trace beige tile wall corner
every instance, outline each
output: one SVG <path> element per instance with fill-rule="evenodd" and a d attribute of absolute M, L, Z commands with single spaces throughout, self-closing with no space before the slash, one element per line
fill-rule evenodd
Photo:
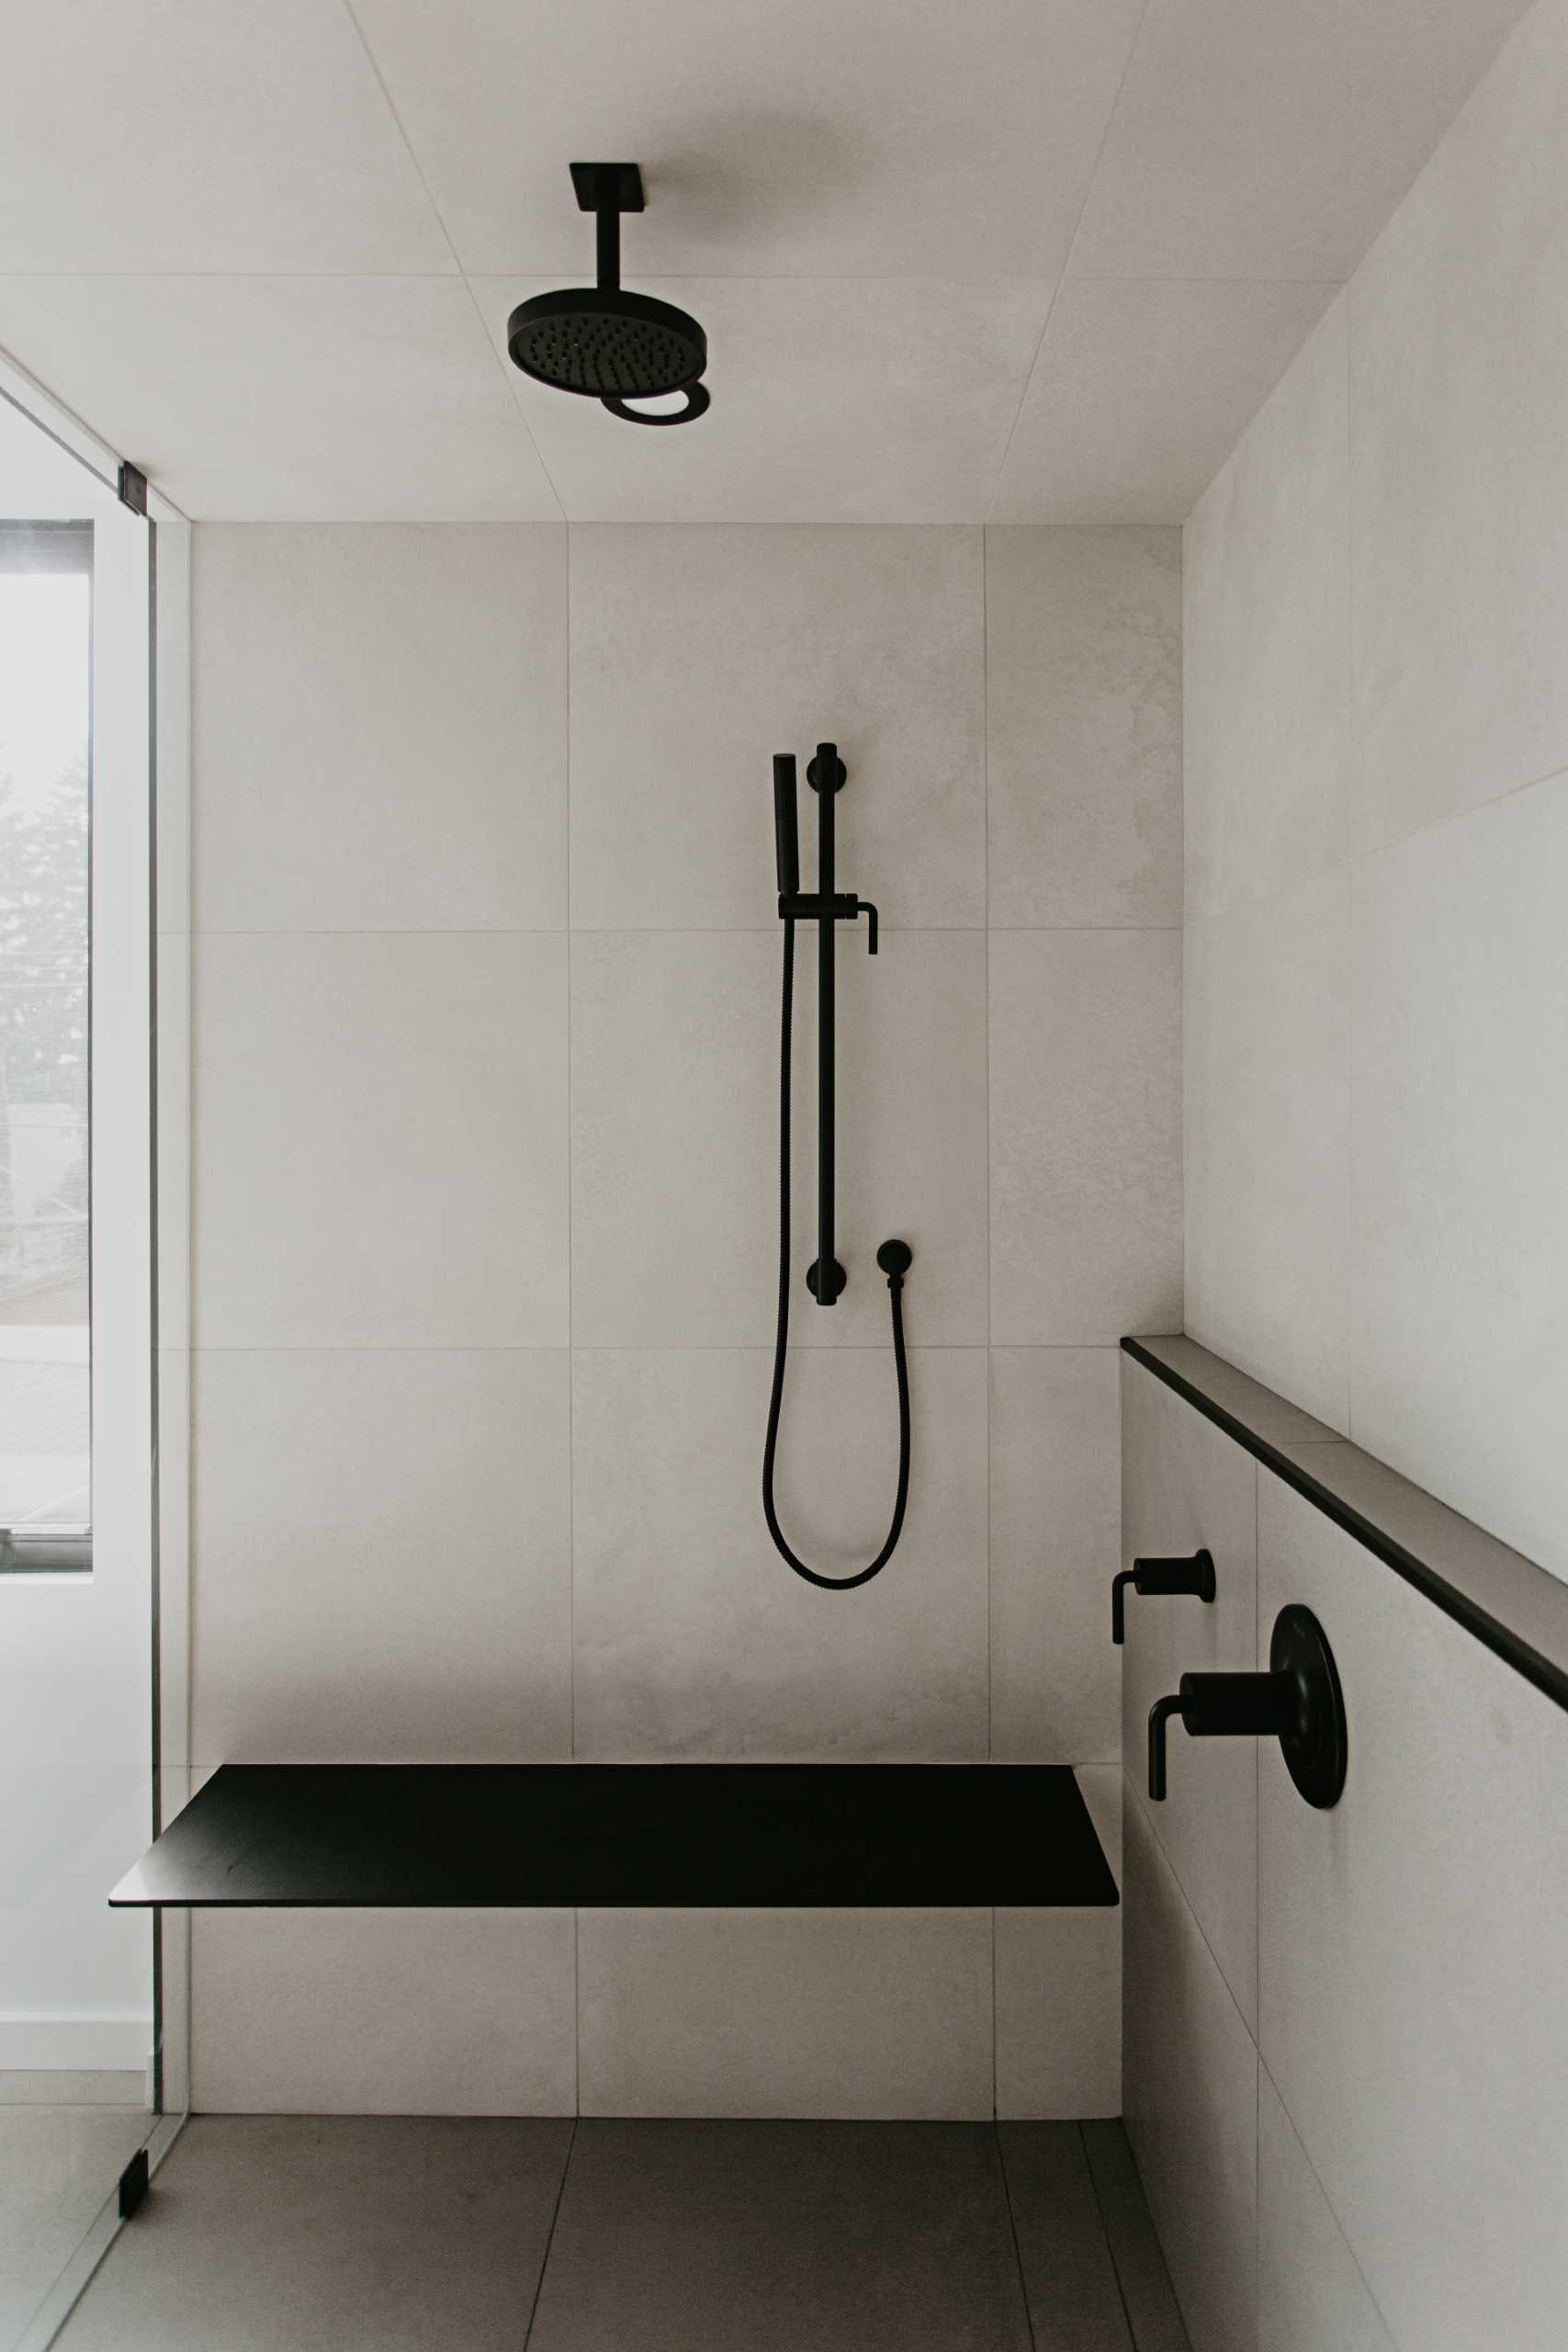
<path fill-rule="evenodd" d="M 195 1713 L 198 1765 L 230 1757 L 844 1756 L 1115 1763 L 1116 1676 L 1102 1622 L 1118 1546 L 1117 1339 L 1128 1326 L 1179 1325 L 1180 535 L 1146 529 L 384 525 L 206 527 L 197 535 L 195 1028 Z M 842 937 L 840 1230 L 852 1288 L 830 1319 L 807 1304 L 812 1121 L 798 1136 L 795 1324 L 779 1474 L 780 1510 L 802 1547 L 842 1566 L 876 1547 L 891 1496 L 896 1419 L 876 1243 L 898 1231 L 917 1250 L 908 1295 L 917 1454 L 907 1535 L 887 1576 L 835 1613 L 772 1553 L 755 1494 L 773 1332 L 779 936 L 773 903 L 769 756 L 834 735 L 852 770 L 839 809 L 840 880 L 880 903 L 883 954 Z M 909 2056 L 869 2066 L 847 2112 L 1105 2111 L 1114 2104 L 1116 1915 L 983 1915 L 973 1945 L 917 1914 Z M 593 2096 L 822 2110 L 854 2000 L 780 2029 L 766 2058 L 704 2050 L 705 1996 L 674 1962 L 648 2015 L 689 2007 L 681 2079 L 651 2088 L 604 1921 L 581 1926 L 609 1973 L 581 2021 Z M 274 1931 L 237 1919 L 206 1940 L 205 2097 L 264 2100 Z M 352 2108 L 379 2078 L 375 2029 L 337 1998 L 310 2053 L 325 2102 Z M 533 1941 L 534 2018 L 506 2079 L 559 2083 L 552 2018 L 574 1999 L 563 1945 Z M 481 2039 L 491 2030 L 492 1969 L 479 1951 L 427 1996 Z M 974 2014 L 958 2080 L 921 2073 L 955 1969 Z M 792 1931 L 806 1977 L 833 1986 L 841 1929 L 828 1914 Z M 374 1954 L 376 1924 L 345 1918 L 311 1963 L 328 1980 Z M 417 2097 L 472 2098 L 463 2066 L 438 2038 Z M 800 957 L 796 1103 L 809 1102 L 814 974 Z M 405 1989 L 436 1956 L 416 1937 L 399 1945 Z M 815 803 L 802 778 L 805 864 L 814 856 Z M 279 2054 L 276 2102 L 305 2094 Z M 672 1954 L 678 1920 L 637 1928 Z"/>
<path fill-rule="evenodd" d="M 1568 989 L 1557 917 L 1568 791 L 1568 668 L 1561 655 L 1568 602 L 1568 0 L 1536 0 L 1348 285 L 1192 513 L 1185 533 L 1187 904 L 1187 1319 L 1190 1331 L 1562 1577 L 1568 1576 L 1568 1375 L 1556 1329 L 1568 1264 L 1551 1174 L 1568 1144 L 1560 1068 Z"/>
<path fill-rule="evenodd" d="M 1561 1997 L 1561 1959 L 1568 1944 L 1568 1868 L 1560 1830 L 1568 1771 L 1568 1714 L 1397 1577 L 1377 1572 L 1360 1546 L 1272 1474 L 1258 1467 L 1258 1642 L 1287 1601 L 1310 1607 L 1330 1635 L 1343 1690 L 1352 1763 L 1339 1804 L 1324 1814 L 1300 1803 L 1276 1747 L 1258 1751 L 1259 2054 L 1393 2339 L 1413 2352 L 1461 2352 L 1484 2338 L 1542 2352 L 1560 2340 L 1568 2297 L 1568 2125 L 1558 2092 L 1568 2067 L 1568 2020 Z"/>
<path fill-rule="evenodd" d="M 1257 1769 L 1255 1749 L 1246 1741 L 1174 1739 L 1166 1801 L 1148 1802 L 1145 1771 L 1147 1718 L 1154 1701 L 1176 1689 L 1181 1672 L 1250 1670 L 1257 1645 L 1256 1487 L 1251 1457 L 1130 1358 L 1122 1357 L 1122 1564 L 1142 1555 L 1179 1556 L 1207 1547 L 1214 1561 L 1216 1593 L 1212 1604 L 1189 1596 L 1126 1600 L 1126 1640 L 1121 1654 L 1123 1760 L 1134 1805 L 1179 1882 L 1211 1955 L 1249 2032 L 1257 2027 Z"/>
<path fill-rule="evenodd" d="M 1568 1880 L 1558 1826 L 1568 1762 L 1568 1724 L 1560 1709 L 1148 1372 L 1124 1363 L 1125 1553 L 1207 1543 L 1216 1557 L 1216 1603 L 1147 1600 L 1128 1606 L 1123 2096 L 1128 2131 L 1192 2341 L 1230 2352 L 1464 2352 L 1483 2339 L 1539 2352 L 1557 2345 L 1568 2287 L 1562 2217 L 1568 2141 L 1558 2088 L 1568 2056 L 1557 1961 L 1568 1934 Z M 1328 1810 L 1301 1801 L 1274 1741 L 1190 1740 L 1173 1731 L 1166 1802 L 1149 1803 L 1134 1734 L 1154 1695 L 1191 1668 L 1265 1665 L 1275 1617 L 1290 1602 L 1310 1608 L 1329 1635 L 1345 1698 L 1349 1763 L 1343 1796 Z"/>

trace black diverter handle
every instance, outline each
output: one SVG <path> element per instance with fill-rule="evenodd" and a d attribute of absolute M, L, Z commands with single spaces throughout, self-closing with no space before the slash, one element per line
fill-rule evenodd
<path fill-rule="evenodd" d="M 1117 1572 L 1112 1581 L 1111 1639 L 1118 1646 L 1124 1642 L 1124 1591 L 1129 1585 L 1140 1595 L 1190 1595 L 1212 1604 L 1216 1591 L 1214 1562 L 1207 1548 L 1201 1548 L 1190 1556 L 1136 1558 L 1132 1568 Z"/>

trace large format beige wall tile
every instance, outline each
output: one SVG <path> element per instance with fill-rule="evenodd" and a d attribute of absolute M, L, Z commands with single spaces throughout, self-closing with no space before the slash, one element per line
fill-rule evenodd
<path fill-rule="evenodd" d="M 1561 2088 L 1568 2064 L 1568 2021 L 1561 1997 L 1561 1957 L 1568 1943 L 1568 1867 L 1562 1837 L 1562 1792 L 1568 1769 L 1568 1720 L 1561 1711 L 1268 1471 L 1258 1471 L 1260 1652 L 1280 1605 L 1303 1602 L 1320 1618 L 1334 1649 L 1348 1714 L 1348 1772 L 1338 1806 L 1320 1813 L 1301 1802 L 1273 1742 L 1259 1750 L 1260 2052 L 1394 2340 L 1425 2352 L 1459 2352 L 1503 2339 L 1513 2352 L 1553 2352 L 1568 2304 L 1568 2241 L 1562 2227 L 1568 2135 Z"/>
<path fill-rule="evenodd" d="M 1185 785 L 1188 919 L 1201 922 L 1242 899 L 1288 888 L 1343 860 L 1348 848 L 1349 592 L 1348 326 L 1344 298 L 1331 307 L 1189 519 L 1184 535 Z"/>
<path fill-rule="evenodd" d="M 773 931 L 581 933 L 572 940 L 573 1335 L 578 1345 L 761 1345 L 771 1341 L 776 1318 L 779 1201 L 778 1117 L 781 934 Z M 795 991 L 792 1338 L 803 1345 L 887 1345 L 889 1300 L 874 1251 L 889 1235 L 906 1238 L 916 1253 L 904 1300 L 913 1343 L 983 1345 L 987 1335 L 986 1097 L 986 937 L 976 931 L 886 934 L 875 959 L 852 933 L 841 938 L 838 999 L 837 1254 L 851 1282 L 831 1311 L 816 1307 L 804 1281 L 817 1252 L 816 980 L 812 933 L 799 941 Z"/>
<path fill-rule="evenodd" d="M 195 922 L 199 930 L 553 929 L 566 925 L 566 528 L 557 525 L 204 526 L 196 536 L 194 632 L 198 648 L 194 750 L 198 780 Z"/>
<path fill-rule="evenodd" d="M 1122 1908 L 999 1908 L 995 1918 L 996 2100 L 998 2115 L 1023 2120 L 1077 2120 L 1118 2115 L 1122 2112 Z M 1122 1884 L 1122 1775 L 1118 1764 L 1079 1766 L 1074 1774 L 1119 1890 Z"/>
<path fill-rule="evenodd" d="M 1002 529 L 988 530 L 986 542 L 987 771 L 989 838 L 989 920 L 1000 927 L 1170 925 L 1181 921 L 1181 543 L 1176 532 L 1157 529 Z"/>
<path fill-rule="evenodd" d="M 193 1922 L 193 2106 L 206 2112 L 477 2114 L 570 2114 L 575 2105 L 573 1917 L 570 1910 L 255 1909 L 199 1912 Z"/>
<path fill-rule="evenodd" d="M 1076 2120 L 1120 2115 L 1122 2109 L 1122 1920 L 1120 1907 L 1000 1908 L 995 1913 L 996 2111 L 999 2118 L 1017 2120 Z"/>
<path fill-rule="evenodd" d="M 983 1908 L 925 1910 L 592 1910 L 579 1917 L 579 2053 L 581 2110 L 585 2115 L 988 2119 L 992 2111 L 992 1914 Z"/>
<path fill-rule="evenodd" d="M 991 1338 L 1007 1345 L 1111 1345 L 1126 1332 L 1181 1328 L 1180 933 L 1170 930 L 992 933 L 990 940 Z"/>
<path fill-rule="evenodd" d="M 763 1342 L 772 1331 L 778 1250 L 780 936 L 773 932 L 584 933 L 571 939 L 571 1113 L 572 1335 L 577 1345 Z M 802 1287 L 795 1319 L 803 1331 L 811 1312 L 829 1321 L 852 1311 L 849 1296 L 832 1310 L 816 1310 Z M 795 1096 L 808 1139 L 815 1139 L 815 1105 L 797 1085 Z M 854 1266 L 858 1292 L 871 1270 Z M 796 1270 L 803 1285 L 809 1255 Z"/>
<path fill-rule="evenodd" d="M 1260 2066 L 1258 2081 L 1258 2352 L 1395 2352 L 1391 2338 L 1269 2075 Z"/>
<path fill-rule="evenodd" d="M 200 1762 L 455 1761 L 563 1757 L 570 1750 L 570 1375 L 566 1351 L 205 1351 L 196 1357 L 195 1753 Z"/>
<path fill-rule="evenodd" d="M 1156 1804 L 1146 1797 L 1146 1724 L 1155 1700 L 1176 1691 L 1183 1671 L 1250 1670 L 1256 1645 L 1256 1468 L 1249 1455 L 1144 1368 L 1123 1355 L 1122 1539 L 1125 1566 L 1140 1556 L 1184 1556 L 1207 1547 L 1215 1562 L 1216 1599 L 1209 1604 L 1190 1596 L 1126 1596 L 1126 1641 L 1122 1652 L 1122 1751 L 1126 1770 L 1243 2017 L 1255 2029 L 1257 2010 L 1257 1765 L 1251 1742 L 1190 1737 L 1177 1722 L 1168 1728 L 1168 1796 Z"/>
<path fill-rule="evenodd" d="M 1351 418 L 1356 699 L 1360 746 L 1359 833 L 1364 845 L 1395 840 L 1436 818 L 1494 797 L 1568 765 L 1568 668 L 1561 655 L 1568 608 L 1568 439 L 1562 430 L 1568 324 L 1568 6 L 1543 0 L 1529 12 L 1367 259 L 1351 289 Z"/>
<path fill-rule="evenodd" d="M 1568 869 L 1568 777 L 1562 777 L 1431 829 L 1359 866 L 1354 882 L 1354 1118 L 1353 1439 L 1559 1576 L 1568 1576 L 1568 1368 L 1562 1303 L 1568 1280 L 1561 1178 L 1568 1155 L 1568 1094 L 1562 1082 L 1568 1019 L 1568 961 L 1563 955 L 1562 876 Z"/>
<path fill-rule="evenodd" d="M 1117 1353 L 1112 1350 L 997 1349 L 990 1358 L 990 1575 L 991 1753 L 997 1758 L 1043 1762 L 1089 1762 L 1119 1756 L 1119 1659 L 1109 1640 L 1110 1589 L 1120 1557 L 1120 1391 Z"/>
<path fill-rule="evenodd" d="M 194 1057 L 195 1341 L 204 1347 L 565 1345 L 567 1333 L 566 939 L 546 934 L 207 935 L 196 946 Z"/>
<path fill-rule="evenodd" d="M 985 718 L 982 534 L 975 528 L 576 527 L 571 537 L 571 919 L 577 927 L 761 927 L 776 922 L 771 756 L 796 753 L 804 885 L 815 887 L 818 805 L 805 771 L 818 739 L 837 740 L 850 774 L 836 805 L 839 886 L 874 900 L 888 926 L 971 925 L 985 922 Z M 640 445 L 681 440 L 681 435 L 626 435 Z"/>
<path fill-rule="evenodd" d="M 1125 1805 L 1123 2107 L 1128 2134 L 1189 2335 L 1205 2352 L 1257 2352 L 1257 2052 L 1247 2027 L 1134 1795 Z"/>
<path fill-rule="evenodd" d="M 1191 1336 L 1343 1433 L 1349 1426 L 1350 879 L 1343 867 L 1275 897 L 1248 901 L 1188 932 L 1186 965 L 1186 1326 Z"/>
<path fill-rule="evenodd" d="M 769 1350 L 577 1351 L 574 1367 L 576 1725 L 579 1753 L 597 1758 L 977 1758 L 987 1754 L 986 1351 L 914 1349 L 910 1363 L 914 1464 L 906 1526 L 895 1557 L 871 1584 L 845 1596 L 825 1593 L 800 1580 L 773 1550 L 761 1515 L 761 1463 L 772 1363 Z M 793 1351 L 784 1401 L 777 1486 L 779 1518 L 796 1552 L 825 1574 L 864 1566 L 881 1546 L 891 1512 L 898 1461 L 896 1396 L 890 1351 Z"/>

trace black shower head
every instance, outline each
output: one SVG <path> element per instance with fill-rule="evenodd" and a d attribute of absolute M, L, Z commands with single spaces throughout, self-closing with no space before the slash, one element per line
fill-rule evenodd
<path fill-rule="evenodd" d="M 562 289 L 530 298 L 513 310 L 508 322 L 508 348 L 514 364 L 531 378 L 552 387 L 595 399 L 626 421 L 662 425 L 689 421 L 706 410 L 709 394 L 698 380 L 706 364 L 706 338 L 697 321 L 673 305 L 621 288 L 619 281 L 619 214 L 645 209 L 640 173 L 637 164 L 573 164 L 571 171 L 580 208 L 598 216 L 598 286 Z M 684 392 L 686 405 L 677 410 L 649 411 L 625 404 Z"/>
<path fill-rule="evenodd" d="M 509 352 L 519 368 L 541 382 L 596 398 L 647 399 L 685 389 L 700 375 L 706 360 L 705 337 L 698 322 L 671 304 L 618 288 L 567 288 L 531 298 L 512 311 L 508 333 Z"/>

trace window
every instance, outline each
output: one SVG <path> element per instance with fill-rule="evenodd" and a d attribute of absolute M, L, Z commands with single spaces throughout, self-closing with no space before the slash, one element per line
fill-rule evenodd
<path fill-rule="evenodd" d="M 91 1374 L 89 1145 L 91 831 L 92 523 L 0 520 L 0 1566 L 84 1568 L 91 1562 Z"/>

